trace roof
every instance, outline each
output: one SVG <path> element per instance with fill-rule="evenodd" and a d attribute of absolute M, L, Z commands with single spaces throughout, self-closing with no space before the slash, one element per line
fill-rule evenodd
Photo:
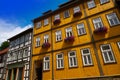
<path fill-rule="evenodd" d="M 0 51 L 0 55 L 5 54 L 8 52 L 9 48 L 6 48 Z"/>
<path fill-rule="evenodd" d="M 42 19 L 47 18 L 49 15 L 52 15 L 55 14 L 58 11 L 62 10 L 62 9 L 67 9 L 69 7 L 75 6 L 73 4 L 79 4 L 80 2 L 83 2 L 84 0 L 69 0 L 68 2 L 64 3 L 63 4 L 59 5 L 59 8 L 53 11 L 50 10 L 48 11 L 50 13 L 44 14 L 41 16 L 34 19 L 33 20 L 34 23 Z M 86 0 L 85 1 L 86 1 Z M 46 12 L 45 13 L 46 13 Z"/>
<path fill-rule="evenodd" d="M 19 37 L 22 35 L 26 34 L 24 33 L 32 32 L 33 30 L 33 28 L 28 28 L 28 29 L 12 37 L 7 40 L 11 40 L 10 41 Z"/>

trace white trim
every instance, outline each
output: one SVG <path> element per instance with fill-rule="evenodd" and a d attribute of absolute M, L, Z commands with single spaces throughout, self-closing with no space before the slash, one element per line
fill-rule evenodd
<path fill-rule="evenodd" d="M 95 29 L 102 27 L 103 27 L 103 25 L 102 21 L 100 17 L 93 19 L 93 21 Z"/>
<path fill-rule="evenodd" d="M 49 20 L 48 19 L 44 19 L 44 25 L 45 27 L 48 23 L 49 25 Z"/>
<path fill-rule="evenodd" d="M 56 59 L 57 69 L 65 68 L 64 67 L 64 62 L 63 57 L 63 53 L 58 54 L 56 55 Z M 61 55 L 61 57 L 57 57 L 60 55 Z M 58 67 L 58 65 L 59 65 L 59 66 Z"/>
<path fill-rule="evenodd" d="M 65 10 L 67 11 L 64 11 L 64 18 L 68 18 L 70 15 L 70 14 L 69 10 Z"/>
<path fill-rule="evenodd" d="M 119 48 L 120 50 L 120 42 L 117 42 Z"/>
<path fill-rule="evenodd" d="M 78 6 L 77 6 L 73 8 L 74 12 L 75 13 L 80 11 L 80 7 Z"/>
<path fill-rule="evenodd" d="M 114 55 L 112 51 L 111 46 L 110 44 L 105 44 L 100 46 L 103 58 L 105 63 L 112 63 L 116 62 L 114 56 Z M 107 47 L 108 49 L 103 50 L 103 46 L 104 48 L 106 45 L 106 49 Z M 111 58 L 112 58 L 112 59 L 111 60 Z"/>
<path fill-rule="evenodd" d="M 117 16 L 116 13 L 111 13 L 106 15 L 108 20 L 109 24 L 112 26 L 120 24 L 120 21 Z M 110 20 L 112 20 L 112 24 L 111 21 Z"/>
<path fill-rule="evenodd" d="M 43 59 L 43 70 L 50 70 L 50 57 L 49 56 L 45 56 Z"/>
<path fill-rule="evenodd" d="M 95 1 L 93 0 L 91 0 L 87 2 L 88 8 L 90 9 L 96 6 Z"/>
<path fill-rule="evenodd" d="M 81 49 L 82 57 L 84 67 L 85 66 L 93 65 L 92 59 L 91 55 L 90 50 L 89 48 L 84 48 L 86 49 Z M 88 52 L 84 53 L 84 50 L 88 50 Z M 85 59 L 86 59 L 86 60 L 85 61 Z M 89 61 L 89 59 L 90 59 L 90 60 Z"/>
<path fill-rule="evenodd" d="M 78 35 L 81 35 L 86 34 L 86 29 L 85 31 L 84 23 L 79 23 L 81 24 L 77 24 L 77 27 Z"/>
<path fill-rule="evenodd" d="M 73 35 L 72 28 L 73 27 L 69 27 L 67 28 L 66 29 L 66 37 L 69 37 Z"/>
<path fill-rule="evenodd" d="M 61 41 L 62 39 L 62 34 L 61 30 L 55 32 L 56 37 L 56 41 Z"/>
<path fill-rule="evenodd" d="M 44 35 L 44 43 L 50 42 L 49 41 L 49 35 L 45 34 L 47 35 Z"/>
<path fill-rule="evenodd" d="M 54 16 L 54 20 L 60 19 L 60 14 L 58 14 Z"/>
<path fill-rule="evenodd" d="M 100 3 L 103 4 L 109 2 L 109 0 L 100 0 Z"/>
<path fill-rule="evenodd" d="M 68 53 L 69 65 L 69 67 L 77 67 L 77 62 L 76 51 L 71 51 L 69 52 Z M 73 55 L 72 53 L 73 53 L 74 53 Z M 71 53 L 72 55 L 71 57 Z"/>

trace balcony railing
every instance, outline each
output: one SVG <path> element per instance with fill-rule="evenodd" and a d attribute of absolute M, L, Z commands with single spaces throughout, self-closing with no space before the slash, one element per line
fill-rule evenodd
<path fill-rule="evenodd" d="M 63 40 L 67 43 L 72 42 L 74 42 L 74 36 L 71 36 L 66 38 Z"/>
<path fill-rule="evenodd" d="M 94 30 L 94 34 L 103 34 L 107 33 L 107 29 L 104 25 L 104 27 L 101 27 Z"/>
<path fill-rule="evenodd" d="M 55 19 L 57 20 L 54 20 L 53 24 L 55 25 L 60 24 L 61 20 L 60 22 L 60 19 Z"/>
<path fill-rule="evenodd" d="M 43 43 L 42 48 L 49 48 L 50 47 L 50 43 L 48 41 L 47 43 Z"/>
<path fill-rule="evenodd" d="M 82 14 L 82 12 L 80 11 L 76 12 L 72 15 L 75 17 L 81 16 Z"/>

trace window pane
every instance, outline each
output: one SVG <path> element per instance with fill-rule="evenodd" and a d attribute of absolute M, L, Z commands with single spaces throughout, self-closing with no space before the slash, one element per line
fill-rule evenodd
<path fill-rule="evenodd" d="M 95 7 L 95 3 L 94 0 L 90 0 L 92 1 L 87 2 L 88 6 L 88 8 L 92 8 Z"/>
<path fill-rule="evenodd" d="M 84 63 L 87 64 L 87 59 L 85 55 L 84 58 Z"/>
<path fill-rule="evenodd" d="M 113 56 L 110 50 L 108 53 L 111 61 L 115 61 L 114 60 Z"/>
<path fill-rule="evenodd" d="M 106 62 L 109 61 L 108 56 L 106 52 L 103 53 L 105 54 L 103 54 Z"/>
<path fill-rule="evenodd" d="M 103 51 L 104 50 L 106 50 L 110 49 L 109 45 L 106 45 L 102 46 Z"/>
<path fill-rule="evenodd" d="M 91 57 L 92 56 L 88 55 L 88 60 L 90 65 L 92 62 L 91 61 Z"/>

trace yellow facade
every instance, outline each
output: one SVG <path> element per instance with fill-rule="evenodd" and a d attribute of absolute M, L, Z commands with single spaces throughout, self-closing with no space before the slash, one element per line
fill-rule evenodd
<path fill-rule="evenodd" d="M 100 1 L 102 0 L 94 0 L 95 2 L 95 6 L 89 10 L 88 5 L 88 1 L 79 1 L 81 0 L 72 1 L 72 0 L 68 2 L 59 7 L 56 11 L 49 12 L 38 18 L 34 19 L 34 26 L 33 41 L 33 45 L 31 73 L 31 80 L 35 80 L 37 76 L 36 70 L 36 66 L 37 66 L 41 67 L 42 71 L 40 74 L 42 77 L 39 79 L 46 80 L 54 80 L 79 79 L 77 80 L 83 79 L 87 80 L 92 79 L 108 79 L 113 78 L 118 79 L 115 77 L 120 77 L 120 48 L 118 47 L 120 44 L 118 46 L 117 42 L 120 42 L 120 14 L 118 7 L 114 4 L 116 4 L 113 0 L 109 0 L 101 5 Z M 106 32 L 95 33 L 95 25 L 93 22 L 94 18 L 95 20 L 96 18 L 100 18 L 103 25 L 107 28 Z M 115 13 L 118 19 L 118 23 L 115 23 L 118 25 L 111 26 L 109 21 L 107 15 L 113 13 Z M 66 34 L 66 29 L 71 27 L 72 29 L 72 36 L 74 36 L 74 41 L 72 42 L 65 42 Z M 84 65 L 85 64 L 82 50 L 87 49 L 88 49 L 91 57 L 91 58 L 85 59 L 89 61 L 89 59 L 90 59 L 92 64 Z M 69 54 L 71 51 L 75 52 L 76 64 L 76 66 L 72 67 L 70 67 L 71 63 L 70 59 Z M 63 59 L 63 67 L 61 68 L 57 68 L 57 57 L 58 53 L 63 55 L 62 61 Z M 82 35 L 78 35 L 78 32 L 77 25 L 82 23 L 84 24 L 84 28 L 86 33 Z M 49 35 L 48 42 L 51 45 L 47 48 L 43 48 L 42 45 L 45 41 L 44 37 L 45 35 Z M 110 49 L 111 50 L 107 52 L 107 56 L 109 57 L 109 61 L 107 63 L 106 55 L 105 57 L 106 52 L 102 52 L 103 50 L 102 45 L 106 45 L 107 44 Z M 72 16 L 74 15 L 74 8 L 79 6 L 81 14 L 76 17 Z M 59 23 L 55 25 L 54 23 L 54 19 L 57 14 L 59 14 L 60 19 L 60 23 Z M 61 39 L 60 41 L 56 41 L 56 33 L 57 31 L 61 31 Z M 64 17 L 64 12 L 69 9 L 69 17 L 65 18 Z M 39 41 L 40 45 L 36 47 L 36 40 L 39 36 L 40 40 Z M 47 62 L 45 64 L 45 60 L 44 60 L 46 56 L 49 56 L 48 64 Z M 44 20 L 48 18 L 48 24 L 44 26 Z M 40 25 L 38 29 L 37 27 L 37 23 L 38 23 L 41 22 L 41 27 Z M 44 68 L 49 68 L 48 70 L 44 70 Z M 47 61 L 48 58 L 46 58 L 46 61 Z M 35 63 L 38 61 L 38 64 Z M 41 64 L 43 65 L 39 65 L 39 63 Z"/>

